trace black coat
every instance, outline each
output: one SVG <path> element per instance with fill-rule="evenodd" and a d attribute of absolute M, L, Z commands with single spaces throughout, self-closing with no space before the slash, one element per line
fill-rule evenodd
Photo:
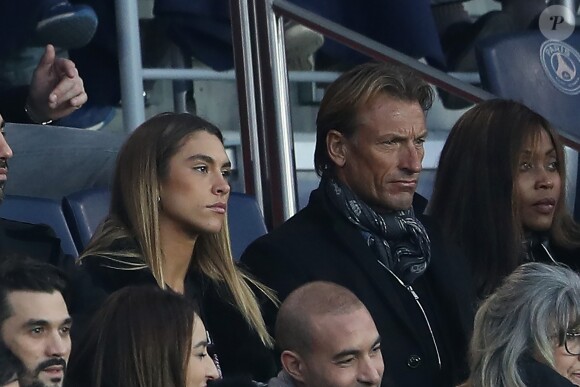
<path fill-rule="evenodd" d="M 60 245 L 60 241 L 56 236 L 54 232 L 49 226 L 32 224 L 9 220 L 0 218 L 0 256 L 2 259 L 12 257 L 27 257 L 32 258 L 61 267 L 65 267 L 74 264 L 74 259 L 63 254 Z"/>
<path fill-rule="evenodd" d="M 233 297 L 225 285 L 212 281 L 200 273 L 192 270 L 186 279 L 186 295 L 194 300 L 199 308 L 202 319 L 211 336 L 224 375 L 245 375 L 259 381 L 266 381 L 276 373 L 276 365 L 271 353 L 262 343 L 257 333 L 252 330 L 239 311 L 233 306 L 234 302 Z M 80 320 L 85 324 L 90 316 L 110 293 L 130 285 L 144 285 L 149 284 L 158 286 L 150 270 L 146 268 L 139 270 L 118 270 L 123 267 L 123 263 L 116 264 L 109 260 L 98 256 L 90 256 L 83 258 L 81 267 L 90 279 L 92 290 L 85 303 L 86 309 L 80 312 Z"/>
<path fill-rule="evenodd" d="M 399 387 L 451 386 L 467 377 L 466 352 L 473 321 L 473 312 L 462 260 L 447 254 L 437 236 L 432 235 L 432 257 L 429 269 L 412 284 L 425 308 L 436 337 L 442 361 L 442 370 L 439 369 L 436 353 L 428 327 L 410 292 L 382 267 L 358 230 L 335 212 L 319 188 L 313 192 L 306 207 L 280 227 L 251 244 L 242 256 L 241 261 L 257 278 L 276 291 L 281 301 L 294 289 L 305 283 L 316 280 L 326 280 L 345 286 L 355 293 L 367 307 L 375 322 L 382 339 L 382 352 L 385 363 L 385 375 L 383 386 L 389 378 Z M 265 319 L 270 328 L 274 326 L 276 310 L 271 304 L 265 308 Z"/>
<path fill-rule="evenodd" d="M 529 356 L 526 356 L 520 361 L 519 366 L 522 377 L 526 387 L 572 387 L 577 386 L 569 380 L 561 375 L 551 367 L 536 360 Z"/>
<path fill-rule="evenodd" d="M 549 245 L 549 250 L 550 254 L 555 261 L 564 264 L 573 270 L 580 273 L 580 249 L 569 250 L 555 245 L 552 241 Z M 545 253 L 545 249 L 540 256 L 540 262 L 551 263 L 551 258 Z"/>
<path fill-rule="evenodd" d="M 0 92 L 0 113 L 5 121 L 19 123 L 32 123 L 32 122 L 24 109 L 29 90 L 29 86 L 20 86 Z"/>

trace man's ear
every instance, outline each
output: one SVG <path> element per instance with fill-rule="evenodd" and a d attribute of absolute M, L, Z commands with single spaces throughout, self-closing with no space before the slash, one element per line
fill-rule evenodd
<path fill-rule="evenodd" d="M 342 134 L 336 130 L 332 129 L 327 133 L 326 142 L 327 152 L 330 158 L 337 167 L 343 167 L 346 162 L 346 139 Z"/>
<path fill-rule="evenodd" d="M 291 378 L 304 384 L 304 375 L 303 377 L 304 366 L 303 361 L 299 355 L 292 351 L 286 350 L 281 353 L 281 361 L 283 369 L 291 376 Z"/>

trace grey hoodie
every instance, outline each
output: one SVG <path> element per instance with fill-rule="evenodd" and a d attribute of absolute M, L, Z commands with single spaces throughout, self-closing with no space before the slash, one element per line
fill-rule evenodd
<path fill-rule="evenodd" d="M 292 379 L 289 374 L 288 374 L 283 370 L 279 372 L 279 374 L 275 377 L 270 379 L 268 383 L 268 387 L 295 387 L 295 385 Z"/>

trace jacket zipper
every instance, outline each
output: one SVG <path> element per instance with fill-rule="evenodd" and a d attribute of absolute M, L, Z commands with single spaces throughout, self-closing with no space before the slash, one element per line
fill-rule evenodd
<path fill-rule="evenodd" d="M 548 249 L 545 245 L 544 243 L 540 243 L 540 244 L 544 250 L 547 255 L 554 264 L 558 264 L 558 263 L 553 257 L 550 253 Z"/>
<path fill-rule="evenodd" d="M 436 340 L 429 320 L 421 303 L 418 294 L 414 290 L 411 285 L 405 285 L 400 278 L 396 275 L 387 267 L 382 262 L 378 261 L 406 290 L 410 292 L 419 308 L 421 311 L 425 321 L 427 324 L 432 340 L 436 352 L 438 363 L 439 369 L 440 371 L 442 366 L 440 354 Z"/>

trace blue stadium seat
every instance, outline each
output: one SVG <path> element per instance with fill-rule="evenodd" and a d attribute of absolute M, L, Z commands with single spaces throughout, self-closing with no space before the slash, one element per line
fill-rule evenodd
<path fill-rule="evenodd" d="M 63 200 L 63 210 L 78 250 L 82 252 L 100 223 L 109 211 L 110 193 L 106 188 L 85 190 L 66 196 Z M 254 197 L 241 193 L 232 192 L 228 205 L 228 221 L 231 239 L 232 251 L 235 260 L 239 259 L 246 247 L 254 240 L 267 232 L 266 227 L 262 213 Z"/>
<path fill-rule="evenodd" d="M 564 41 L 547 40 L 539 30 L 522 33 L 496 36 L 482 41 L 476 47 L 477 59 L 483 87 L 500 97 L 519 101 L 546 117 L 563 135 L 576 144 L 580 144 L 580 31 L 576 31 Z"/>
<path fill-rule="evenodd" d="M 74 257 L 78 257 L 78 251 L 76 247 L 62 210 L 61 204 L 57 201 L 49 199 L 11 195 L 6 195 L 0 207 L 0 217 L 11 220 L 34 224 L 44 224 L 50 226 L 61 240 L 61 247 L 64 253 L 68 254 Z"/>
<path fill-rule="evenodd" d="M 82 252 L 86 246 L 99 225 L 108 213 L 109 209 L 110 193 L 107 188 L 95 188 L 81 191 L 68 195 L 63 198 L 62 204 L 64 215 L 68 223 L 73 238 L 79 252 Z"/>
<path fill-rule="evenodd" d="M 228 206 L 228 222 L 230 234 L 232 251 L 233 258 L 238 261 L 244 251 L 249 244 L 259 237 L 267 233 L 267 229 L 265 223 L 263 215 L 254 197 L 243 193 L 231 192 Z"/>

